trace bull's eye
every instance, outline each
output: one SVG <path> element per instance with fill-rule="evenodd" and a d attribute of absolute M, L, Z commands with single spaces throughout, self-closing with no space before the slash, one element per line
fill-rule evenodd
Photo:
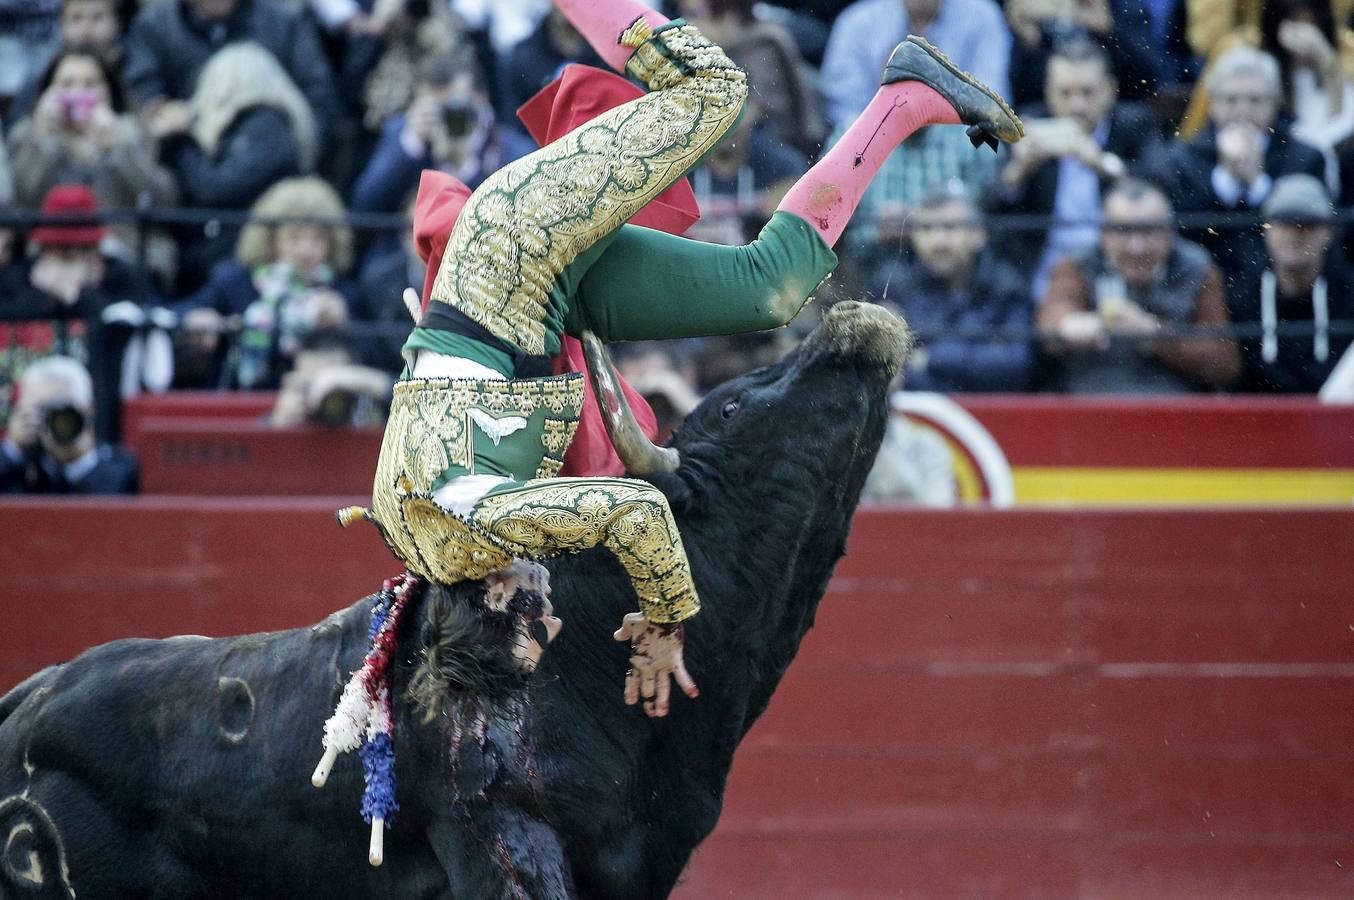
<path fill-rule="evenodd" d="M 739 401 L 735 399 L 726 402 L 721 408 L 720 413 L 723 418 L 728 419 L 732 417 L 737 411 L 739 407 Z"/>

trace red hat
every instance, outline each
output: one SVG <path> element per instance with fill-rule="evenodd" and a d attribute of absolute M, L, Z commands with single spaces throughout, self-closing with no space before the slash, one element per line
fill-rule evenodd
<path fill-rule="evenodd" d="M 100 214 L 100 206 L 91 188 L 83 184 L 67 184 L 53 186 L 44 197 L 41 209 L 44 218 L 79 218 L 94 219 Z M 30 238 L 33 242 L 50 246 L 96 246 L 108 232 L 107 227 L 98 222 L 90 221 L 77 224 L 45 224 L 31 231 Z"/>
<path fill-rule="evenodd" d="M 517 115 L 537 143 L 542 146 L 554 141 L 610 109 L 644 95 L 642 90 L 618 75 L 582 64 L 571 64 L 565 67 L 561 75 L 517 109 Z M 686 179 L 682 178 L 628 220 L 633 224 L 660 230 L 676 235 L 684 234 L 701 216 L 694 193 Z"/>

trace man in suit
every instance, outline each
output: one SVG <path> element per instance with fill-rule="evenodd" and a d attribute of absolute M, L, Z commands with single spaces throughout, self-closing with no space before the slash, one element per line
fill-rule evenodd
<path fill-rule="evenodd" d="M 1246 270 L 1248 261 L 1264 253 L 1262 234 L 1257 215 L 1277 180 L 1284 175 L 1304 173 L 1320 178 L 1325 171 L 1322 153 L 1292 136 L 1291 122 L 1279 115 L 1282 87 L 1279 66 L 1271 55 L 1243 44 L 1221 55 L 1204 85 L 1210 99 L 1208 127 L 1188 142 L 1177 142 L 1168 147 L 1150 167 L 1150 176 L 1164 186 L 1182 217 L 1194 213 L 1210 213 L 1214 221 L 1184 229 L 1185 236 L 1204 245 L 1211 252 L 1229 283 Z M 1227 214 L 1242 214 L 1240 222 L 1227 222 Z"/>
<path fill-rule="evenodd" d="M 1156 150 L 1159 127 L 1149 109 L 1137 103 L 1118 103 L 1118 86 L 1108 53 L 1092 41 L 1073 40 L 1057 47 L 1049 61 L 1044 87 L 1045 105 L 1021 111 L 1022 116 L 1030 125 L 1026 139 L 1013 146 L 992 194 L 992 211 L 1050 216 L 1055 220 L 1049 231 L 1010 231 L 1000 238 L 1000 249 L 1011 258 L 1028 264 L 1037 260 L 1032 296 L 1041 298 L 1051 269 L 1067 255 L 1096 246 L 1103 194 L 1112 181 Z"/>

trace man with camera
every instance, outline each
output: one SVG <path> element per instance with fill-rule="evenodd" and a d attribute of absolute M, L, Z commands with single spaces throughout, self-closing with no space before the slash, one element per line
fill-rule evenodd
<path fill-rule="evenodd" d="M 472 189 L 501 166 L 535 149 L 526 138 L 498 125 L 481 74 L 470 56 L 436 56 L 425 59 L 420 67 L 414 99 L 404 115 L 392 118 L 384 127 L 375 151 L 353 187 L 350 205 L 353 212 L 398 212 L 417 186 L 423 169 L 434 169 L 450 173 Z"/>
<path fill-rule="evenodd" d="M 52 355 L 29 366 L 20 380 L 17 400 L 9 419 L 4 440 L 0 444 L 0 493 L 53 494 L 124 494 L 138 491 L 138 466 L 135 457 L 124 447 L 96 442 L 93 427 L 93 387 L 89 374 L 76 359 Z"/>
<path fill-rule="evenodd" d="M 1112 183 L 1140 160 L 1155 152 L 1158 131 L 1149 109 L 1137 103 L 1118 103 L 1118 84 L 1109 53 L 1087 39 L 1073 39 L 1057 46 L 1049 61 L 1044 84 L 1045 104 L 1021 110 L 1028 124 L 1028 138 L 1013 146 L 1003 165 L 989 204 L 993 212 L 1044 215 L 1052 220 L 1048 231 L 1013 230 L 1001 236 L 1000 249 L 1009 260 L 1035 264 L 1032 297 L 1041 298 L 1053 268 L 1066 257 L 1095 246 L 1098 238 L 1096 223 L 1103 217 L 1102 197 Z"/>

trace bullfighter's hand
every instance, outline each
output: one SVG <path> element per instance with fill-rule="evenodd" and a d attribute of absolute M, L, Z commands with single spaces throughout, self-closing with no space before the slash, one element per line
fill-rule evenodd
<path fill-rule="evenodd" d="M 644 711 L 649 717 L 664 717 L 669 711 L 670 688 L 669 677 L 674 678 L 683 692 L 693 699 L 699 696 L 698 688 L 685 667 L 683 659 L 683 630 L 681 624 L 671 625 L 650 622 L 640 613 L 632 613 L 625 616 L 621 626 L 612 636 L 619 641 L 630 640 L 632 645 L 630 660 L 631 667 L 627 674 L 625 685 L 625 700 L 628 705 L 635 705 L 643 697 Z"/>

